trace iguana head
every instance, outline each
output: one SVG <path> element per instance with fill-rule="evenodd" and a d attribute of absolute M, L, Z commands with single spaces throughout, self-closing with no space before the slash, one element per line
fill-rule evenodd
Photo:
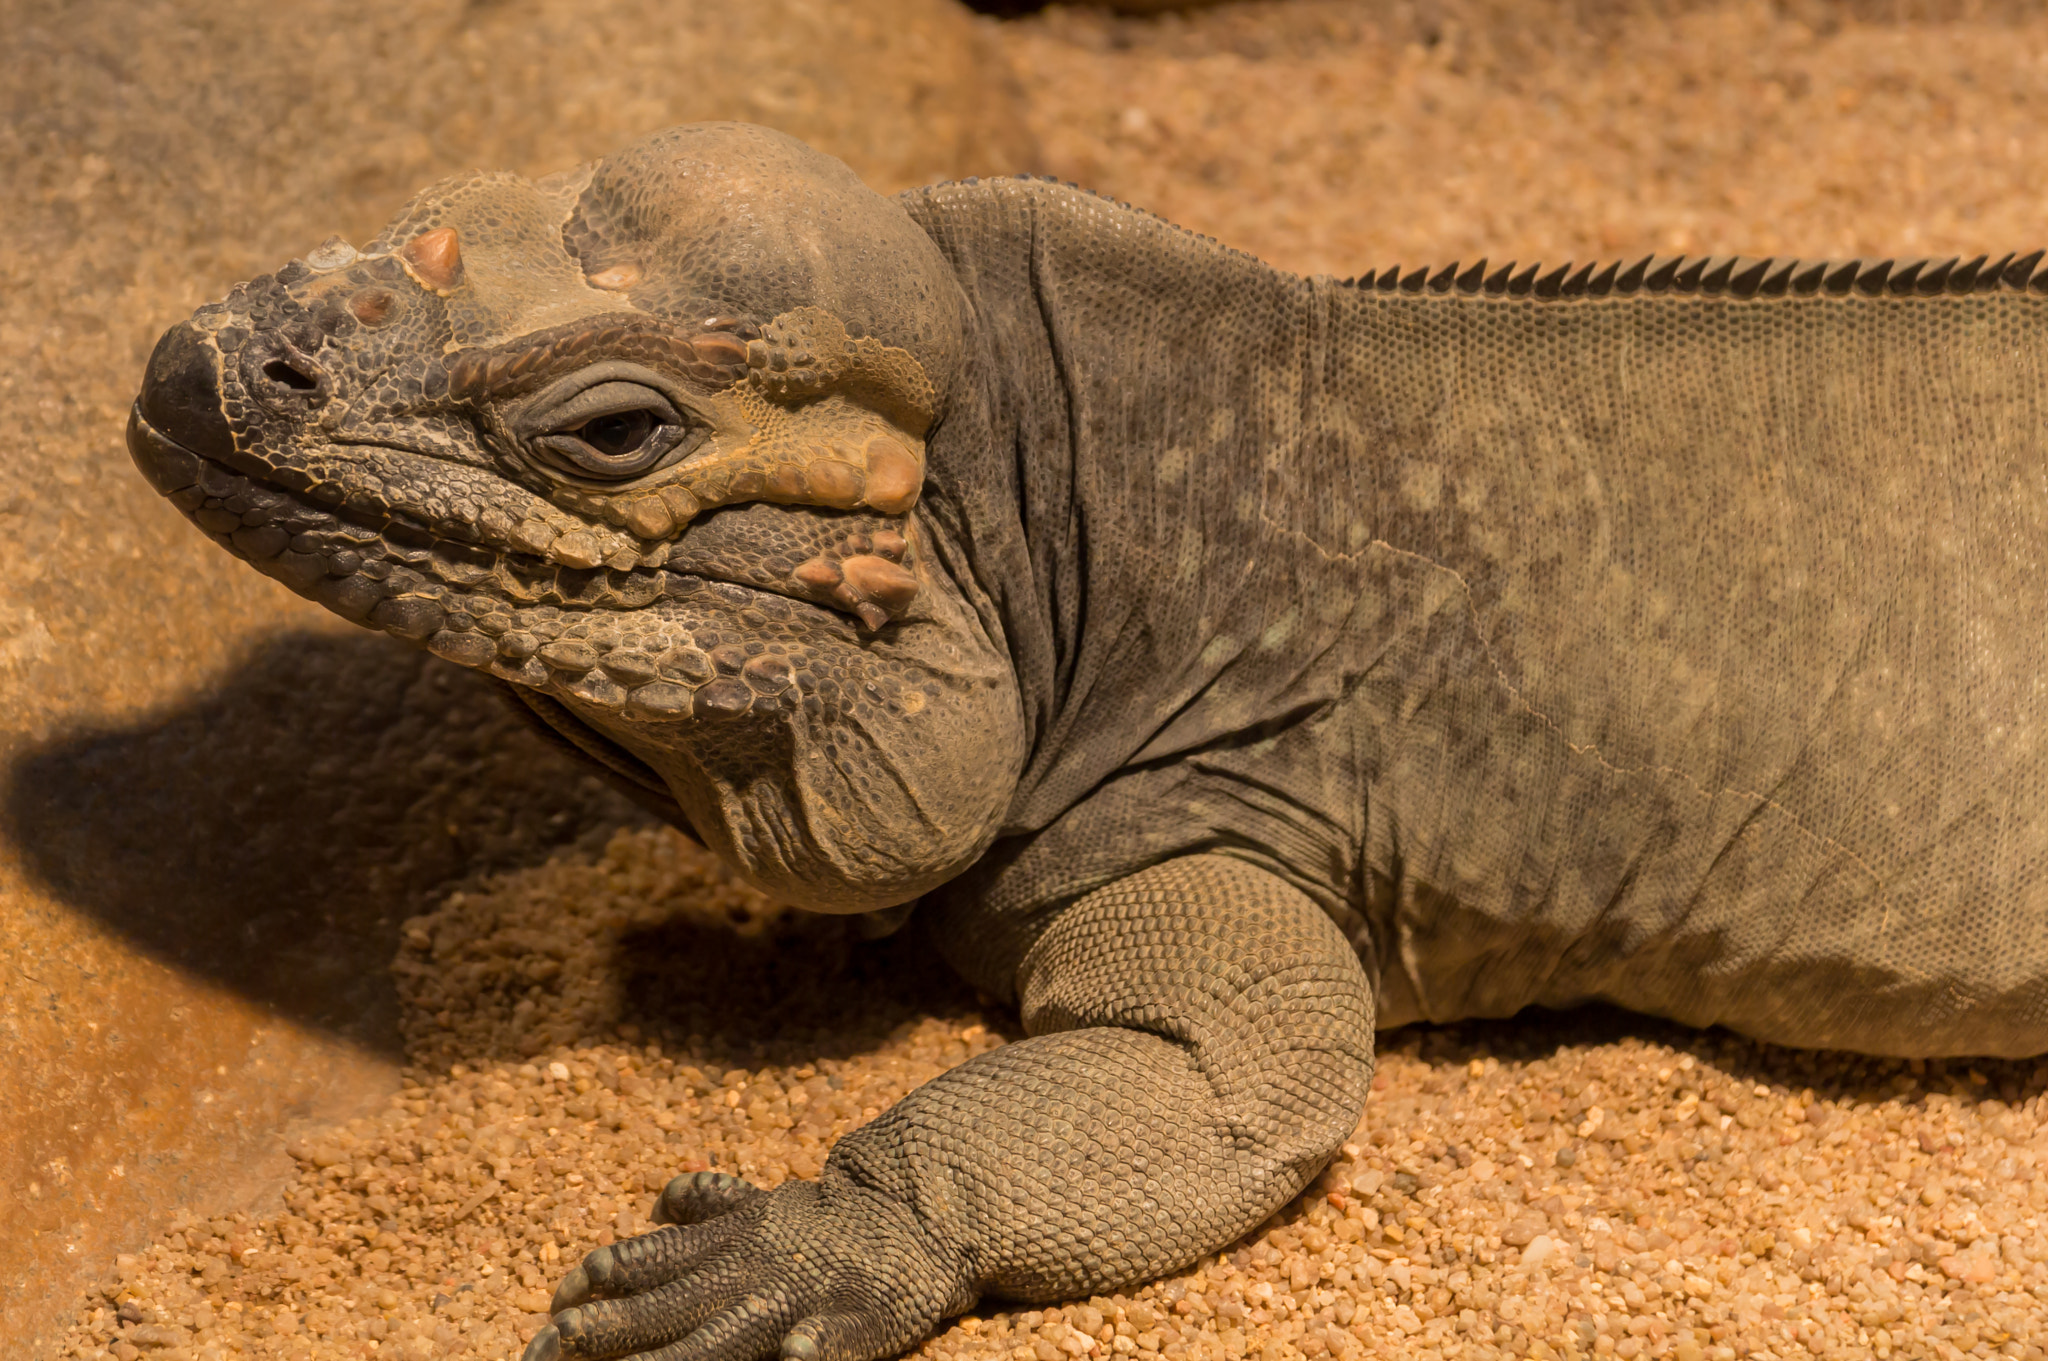
<path fill-rule="evenodd" d="M 235 556 L 342 615 L 519 686 L 582 741 L 622 748 L 661 776 L 698 833 L 764 889 L 818 910 L 856 911 L 904 901 L 959 871 L 986 846 L 1016 777 L 1020 715 L 1009 662 L 970 601 L 960 560 L 929 504 L 948 490 L 927 478 L 925 450 L 963 361 L 967 307 L 943 257 L 896 204 L 869 191 L 839 162 L 758 127 L 713 124 L 671 129 L 596 165 L 535 182 L 502 173 L 459 176 L 423 192 L 361 253 L 337 239 L 173 327 L 157 346 L 130 423 L 130 451 L 150 481 Z"/>

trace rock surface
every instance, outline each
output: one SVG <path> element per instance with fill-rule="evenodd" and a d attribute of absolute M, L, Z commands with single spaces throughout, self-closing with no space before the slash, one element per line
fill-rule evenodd
<path fill-rule="evenodd" d="M 1045 157 L 1058 174 L 1132 202 L 1294 271 L 1351 276 L 1370 268 L 1479 259 L 1562 262 L 1657 252 L 1717 252 L 1839 258 L 2034 249 L 2045 234 L 2032 190 L 2048 154 L 2036 132 L 2042 73 L 2041 13 L 2021 0 L 1421 0 L 1369 5 L 1330 0 L 1279 0 L 1142 19 L 1060 8 L 1009 29 Z"/>

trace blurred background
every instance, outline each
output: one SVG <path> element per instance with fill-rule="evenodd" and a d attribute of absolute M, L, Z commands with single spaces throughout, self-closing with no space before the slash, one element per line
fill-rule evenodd
<path fill-rule="evenodd" d="M 155 336 L 196 305 L 338 232 L 360 243 L 424 182 L 474 166 L 544 174 L 676 121 L 730 117 L 775 125 L 841 157 L 883 192 L 965 174 L 1045 171 L 1137 204 L 1292 270 L 1347 275 L 1393 263 L 1583 259 L 1652 251 L 1920 255 L 2042 245 L 2048 22 L 2037 3 L 1999 0 L 1270 0 L 1242 4 L 970 9 L 947 0 L 206 0 L 0 0 L 0 706 L 0 1224 L 0 1293 L 29 1355 L 40 1354 L 79 1287 L 178 1203 L 206 1208 L 261 1196 L 283 1173 L 281 1130 L 359 1110 L 393 1085 L 399 1048 L 389 972 L 399 921 L 447 887 L 601 838 L 637 814 L 525 733 L 474 678 L 334 621 L 193 536 L 130 470 L 120 431 Z"/>

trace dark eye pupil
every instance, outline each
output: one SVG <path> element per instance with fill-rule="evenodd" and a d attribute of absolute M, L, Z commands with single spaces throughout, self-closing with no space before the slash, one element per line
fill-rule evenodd
<path fill-rule="evenodd" d="M 600 454 L 610 457 L 618 457 L 631 453 L 647 440 L 655 424 L 653 414 L 646 411 L 630 411 L 595 418 L 587 423 L 580 432 L 586 442 Z"/>

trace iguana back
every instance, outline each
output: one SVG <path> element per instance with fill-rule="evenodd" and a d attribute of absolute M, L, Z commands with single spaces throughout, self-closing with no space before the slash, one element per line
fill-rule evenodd
<path fill-rule="evenodd" d="M 1390 271 L 1349 284 L 1298 280 L 1145 216 L 1054 185 L 1006 183 L 925 191 L 910 206 L 955 262 L 1018 379 L 997 409 L 1021 413 L 1023 531 L 1039 562 L 1045 708 L 1014 830 L 1038 833 L 1019 861 L 1037 891 L 1077 892 L 1149 860 L 1223 845 L 1315 892 L 1382 964 L 1381 1024 L 1597 998 L 1792 1043 L 1899 1052 L 2036 1053 L 2048 1035 L 2044 674 L 2048 484 L 2041 397 L 2047 301 L 2031 285 L 2038 259 L 1908 266 L 1653 260 L 1633 269 Z"/>

